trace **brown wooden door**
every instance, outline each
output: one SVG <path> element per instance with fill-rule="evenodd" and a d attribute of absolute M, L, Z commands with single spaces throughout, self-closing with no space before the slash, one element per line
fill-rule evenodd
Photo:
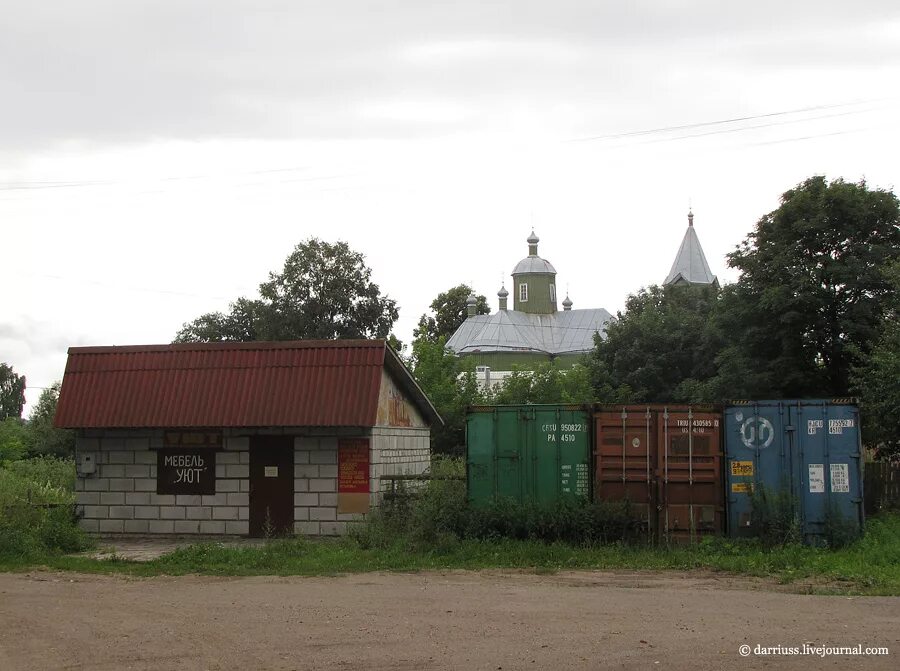
<path fill-rule="evenodd" d="M 293 492 L 294 438 L 290 436 L 256 436 L 250 438 L 250 461 L 249 532 L 251 536 L 258 537 L 289 534 L 293 532 Z"/>

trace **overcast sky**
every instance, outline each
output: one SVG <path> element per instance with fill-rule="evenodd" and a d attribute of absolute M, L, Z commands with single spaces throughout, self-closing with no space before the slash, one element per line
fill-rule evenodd
<path fill-rule="evenodd" d="M 787 189 L 815 173 L 893 189 L 900 183 L 897 83 L 900 79 L 900 4 L 894 0 L 666 1 L 346 2 L 0 1 L 0 225 L 2 232 L 0 358 L 28 377 L 28 403 L 64 372 L 67 346 L 168 343 L 183 323 L 255 290 L 299 242 L 311 236 L 346 242 L 366 255 L 376 282 L 401 305 L 397 334 L 406 341 L 434 295 L 461 282 L 471 283 L 496 308 L 496 293 L 526 249 L 532 226 L 541 239 L 539 254 L 555 264 L 561 294 L 568 290 L 576 308 L 621 309 L 627 294 L 665 279 L 686 227 L 688 205 L 713 272 L 733 282 L 724 258 Z"/>

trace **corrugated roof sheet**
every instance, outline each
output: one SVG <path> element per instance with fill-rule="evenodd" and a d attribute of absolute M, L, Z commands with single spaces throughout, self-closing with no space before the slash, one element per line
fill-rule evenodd
<path fill-rule="evenodd" d="M 600 309 L 571 310 L 547 314 L 533 314 L 510 310 L 501 310 L 494 314 L 468 317 L 448 341 L 447 347 L 456 353 L 526 351 L 556 354 L 587 352 L 594 348 L 593 335 L 598 332 L 605 337 L 605 327 L 612 317 L 608 311 Z"/>
<path fill-rule="evenodd" d="M 433 407 L 394 352 L 381 340 L 341 340 L 274 342 L 182 344 L 141 346 L 70 348 L 54 425 L 67 428 L 230 427 L 373 426 L 376 419 L 382 367 L 386 368 L 431 421 L 441 421 Z"/>

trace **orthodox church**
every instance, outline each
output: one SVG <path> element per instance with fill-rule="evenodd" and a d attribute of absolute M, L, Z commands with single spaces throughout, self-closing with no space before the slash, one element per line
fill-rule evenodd
<path fill-rule="evenodd" d="M 488 388 L 500 382 L 511 373 L 513 366 L 531 367 L 544 362 L 555 361 L 565 368 L 574 364 L 593 349 L 595 332 L 605 337 L 605 327 L 613 316 L 603 308 L 575 310 L 568 294 L 562 302 L 562 312 L 557 307 L 556 271 L 552 264 L 538 255 L 539 238 L 533 233 L 527 238 L 528 255 L 513 268 L 513 307 L 508 309 L 509 293 L 503 285 L 498 293 L 499 311 L 488 315 L 475 315 L 475 295 L 468 299 L 468 317 L 447 342 L 447 347 L 459 356 L 471 357 L 474 361 L 479 382 Z"/>
<path fill-rule="evenodd" d="M 538 255 L 539 239 L 533 231 L 527 239 L 528 253 L 512 270 L 513 306 L 508 308 L 509 293 L 503 285 L 498 293 L 499 309 L 494 314 L 476 315 L 476 296 L 470 295 L 467 305 L 468 317 L 447 342 L 447 348 L 459 356 L 474 359 L 478 381 L 485 387 L 495 386 L 511 373 L 514 366 L 529 368 L 544 362 L 555 361 L 563 368 L 571 367 L 594 348 L 594 334 L 605 338 L 607 325 L 614 317 L 604 308 L 575 310 L 568 294 L 562 302 L 562 312 L 557 309 L 556 271 L 552 264 Z M 693 212 L 688 213 L 688 227 L 664 286 L 704 285 L 719 286 L 718 278 L 711 272 L 693 225 Z"/>

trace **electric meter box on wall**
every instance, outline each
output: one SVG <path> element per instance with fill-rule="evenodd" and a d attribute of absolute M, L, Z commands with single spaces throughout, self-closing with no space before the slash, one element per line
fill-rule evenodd
<path fill-rule="evenodd" d="M 847 399 L 832 400 L 794 400 L 734 402 L 725 408 L 725 443 L 729 534 L 734 537 L 755 535 L 758 531 L 754 526 L 753 497 L 776 496 L 781 505 L 790 506 L 793 516 L 799 521 L 804 543 L 822 544 L 830 521 L 860 530 L 864 522 L 862 486 L 862 458 L 858 407 Z"/>

